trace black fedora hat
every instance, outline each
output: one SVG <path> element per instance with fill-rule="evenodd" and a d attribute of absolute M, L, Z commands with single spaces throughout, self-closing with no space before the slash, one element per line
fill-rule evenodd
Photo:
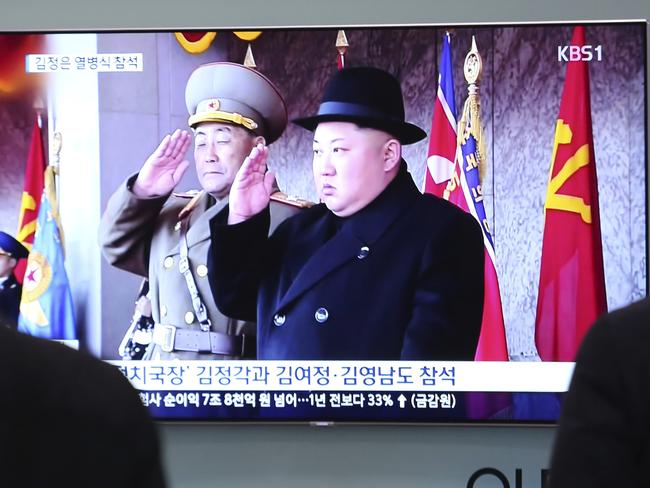
<path fill-rule="evenodd" d="M 313 116 L 295 119 L 292 122 L 313 132 L 320 122 L 337 121 L 352 122 L 360 126 L 382 130 L 394 136 L 403 144 L 412 144 L 425 138 L 426 134 L 421 128 L 405 121 L 403 98 L 399 81 L 388 72 L 372 67 L 345 68 L 337 72 L 328 83 L 317 114 Z"/>

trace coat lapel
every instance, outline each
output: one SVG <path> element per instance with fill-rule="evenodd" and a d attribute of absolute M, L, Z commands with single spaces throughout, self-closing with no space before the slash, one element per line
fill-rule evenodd
<path fill-rule="evenodd" d="M 188 248 L 190 248 L 198 243 L 210 239 L 210 234 L 209 221 L 214 216 L 228 204 L 228 199 L 226 198 L 220 201 L 215 204 L 211 205 L 212 199 L 208 194 L 204 194 L 201 198 L 196 207 L 189 216 L 190 220 L 190 226 L 187 233 Z M 180 253 L 180 232 L 174 232 L 175 239 L 173 247 L 167 253 L 167 255 L 176 255 Z"/>
<path fill-rule="evenodd" d="M 211 198 L 208 194 L 204 194 L 198 207 L 194 210 L 190 216 L 190 226 L 187 234 L 188 246 L 191 247 L 199 242 L 210 239 L 210 230 L 209 221 L 224 208 L 228 205 L 228 199 L 227 197 L 210 206 Z"/>
<path fill-rule="evenodd" d="M 325 277 L 329 273 L 355 257 L 363 243 L 357 239 L 354 235 L 342 229 L 317 250 L 307 261 L 298 274 L 276 308 L 281 309 L 304 293 Z"/>
<path fill-rule="evenodd" d="M 372 254 L 372 247 L 381 237 L 417 199 L 420 195 L 405 167 L 405 164 L 396 178 L 378 198 L 358 213 L 346 219 L 341 230 L 317 249 L 304 265 L 280 301 L 276 310 L 280 310 L 306 292 L 330 273 L 348 262 L 356 261 L 362 246 L 368 246 Z M 316 224 L 322 226 L 324 232 L 326 225 L 326 219 Z"/>

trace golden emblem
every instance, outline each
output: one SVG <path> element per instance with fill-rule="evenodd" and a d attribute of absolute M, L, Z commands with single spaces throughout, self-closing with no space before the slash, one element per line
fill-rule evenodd
<path fill-rule="evenodd" d="M 475 84 L 479 82 L 482 72 L 482 59 L 478 51 L 476 44 L 475 37 L 472 35 L 472 44 L 471 49 L 466 56 L 464 64 L 464 74 L 468 84 Z"/>

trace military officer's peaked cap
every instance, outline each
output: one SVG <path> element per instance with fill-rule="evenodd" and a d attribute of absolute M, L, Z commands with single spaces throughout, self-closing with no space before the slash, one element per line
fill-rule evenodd
<path fill-rule="evenodd" d="M 426 132 L 414 124 L 406 122 L 402 93 L 399 81 L 388 72 L 372 67 L 355 67 L 338 70 L 327 84 L 317 115 L 292 120 L 296 124 L 313 132 L 320 122 L 337 121 L 353 122 L 360 126 L 382 130 L 394 136 L 403 144 L 415 143 L 426 137 Z"/>
<path fill-rule="evenodd" d="M 222 122 L 242 126 L 265 138 L 267 145 L 279 138 L 287 124 L 287 110 L 284 100 L 276 86 L 267 78 L 257 71 L 239 64 L 226 62 L 217 62 L 199 66 L 190 76 L 186 86 L 185 101 L 190 116 L 187 123 L 193 128 L 203 122 Z"/>
<path fill-rule="evenodd" d="M 22 244 L 10 235 L 4 232 L 0 231 L 0 255 L 8 255 L 16 259 L 25 258 L 28 256 L 29 252 Z"/>

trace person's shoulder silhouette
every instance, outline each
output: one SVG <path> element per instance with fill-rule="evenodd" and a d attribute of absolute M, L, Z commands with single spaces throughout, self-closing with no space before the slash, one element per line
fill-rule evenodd
<path fill-rule="evenodd" d="M 116 368 L 85 353 L 73 350 L 63 345 L 24 335 L 0 325 L 0 474 L 3 486 L 40 487 L 50 486 L 135 487 L 165 487 L 155 426 L 137 394 L 128 381 Z"/>
<path fill-rule="evenodd" d="M 631 487 L 648 486 L 646 469 L 650 466 L 650 389 L 647 384 L 650 373 L 650 356 L 647 351 L 650 340 L 650 297 L 624 308 L 602 316 L 590 329 L 581 346 L 570 387 L 565 399 L 552 456 L 549 488 L 580 487 Z"/>

